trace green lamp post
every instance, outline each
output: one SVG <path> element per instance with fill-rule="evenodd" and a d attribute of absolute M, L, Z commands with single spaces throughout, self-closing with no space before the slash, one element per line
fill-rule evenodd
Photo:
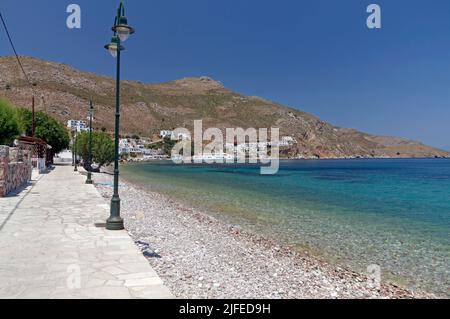
<path fill-rule="evenodd" d="M 72 166 L 75 166 L 75 143 L 74 139 L 75 137 L 74 133 L 75 134 L 73 130 L 72 130 L 71 134 L 72 140 L 71 138 L 72 154 Z"/>
<path fill-rule="evenodd" d="M 104 46 L 117 61 L 116 80 L 116 102 L 115 125 L 114 165 L 114 187 L 111 202 L 110 216 L 107 221 L 106 229 L 111 230 L 120 230 L 124 229 L 124 222 L 120 215 L 119 179 L 119 145 L 120 123 L 120 63 L 121 53 L 125 48 L 120 44 L 130 38 L 128 37 L 136 31 L 133 28 L 129 26 L 125 13 L 123 1 L 120 3 L 112 30 L 114 34 L 110 43 Z"/>
<path fill-rule="evenodd" d="M 87 177 L 86 184 L 93 184 L 92 177 L 92 171 L 91 173 L 92 167 L 92 122 L 94 109 L 93 105 L 92 100 L 90 100 L 89 117 L 90 122 L 89 129 L 89 143 L 88 158 L 87 173 Z"/>
<path fill-rule="evenodd" d="M 77 172 L 78 172 L 77 159 L 77 140 L 78 136 L 77 132 L 75 132 L 73 149 L 74 155 L 74 171 Z"/>

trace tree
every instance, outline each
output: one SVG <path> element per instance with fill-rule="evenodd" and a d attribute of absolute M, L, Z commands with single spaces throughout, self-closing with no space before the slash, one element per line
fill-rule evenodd
<path fill-rule="evenodd" d="M 99 164 L 99 168 L 105 165 L 111 164 L 114 160 L 114 143 L 112 139 L 108 135 L 104 133 L 98 133 L 93 140 L 93 157 L 95 162 Z"/>
<path fill-rule="evenodd" d="M 88 132 L 84 132 L 77 134 L 76 141 L 76 155 L 81 157 L 85 166 L 85 168 L 87 168 L 88 162 L 89 140 L 89 136 Z M 74 153 L 74 145 L 72 145 L 72 150 Z M 75 140 L 75 135 L 71 137 Z"/>
<path fill-rule="evenodd" d="M 178 141 L 170 139 L 171 138 L 165 138 L 162 147 L 163 153 L 170 156 L 173 148 L 178 142 Z"/>
<path fill-rule="evenodd" d="M 52 147 L 52 153 L 56 154 L 60 152 L 69 147 L 70 140 L 68 132 L 66 128 L 61 124 L 50 116 L 43 112 L 37 112 L 35 115 L 36 126 L 35 131 L 35 137 L 40 138 Z M 25 109 L 20 109 L 19 112 L 20 120 L 22 124 L 27 135 L 30 136 L 32 135 L 32 111 Z"/>
<path fill-rule="evenodd" d="M 14 140 L 15 138 L 19 136 L 22 132 L 17 110 L 10 104 L 8 102 L 0 100 L 0 144 L 10 145 Z"/>
<path fill-rule="evenodd" d="M 92 160 L 99 165 L 99 170 L 103 165 L 108 165 L 114 161 L 114 142 L 106 133 L 102 132 L 92 132 Z M 86 167 L 89 163 L 89 132 L 83 132 L 78 134 L 76 147 L 77 155 L 81 156 Z"/>

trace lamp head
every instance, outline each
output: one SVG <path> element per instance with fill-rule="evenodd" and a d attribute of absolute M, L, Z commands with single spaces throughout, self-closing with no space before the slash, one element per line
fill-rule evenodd
<path fill-rule="evenodd" d="M 131 35 L 135 33 L 135 29 L 132 27 L 128 25 L 128 22 L 126 16 L 122 16 L 118 19 L 117 23 L 112 29 L 118 36 L 122 42 L 126 41 L 129 37 Z"/>
<path fill-rule="evenodd" d="M 113 36 L 110 43 L 104 46 L 110 53 L 114 58 L 117 57 L 118 52 L 119 50 L 123 51 L 125 49 L 124 47 L 120 45 L 120 40 L 118 36 Z"/>

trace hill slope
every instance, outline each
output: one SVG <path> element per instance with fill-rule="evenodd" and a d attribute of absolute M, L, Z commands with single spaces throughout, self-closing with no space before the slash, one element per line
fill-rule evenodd
<path fill-rule="evenodd" d="M 224 88 L 221 83 L 206 77 L 185 79 L 159 84 L 146 84 L 126 80 L 122 84 L 122 133 L 152 136 L 161 130 L 182 127 L 191 128 L 194 120 L 203 119 L 204 128 L 211 127 L 225 128 L 229 127 L 258 128 L 280 127 L 281 134 L 293 136 L 299 143 L 284 153 L 292 157 L 434 157 L 449 157 L 449 153 L 415 142 L 397 138 L 375 136 L 348 129 L 338 128 L 309 114 L 256 97 L 247 97 Z M 96 107 L 95 128 L 112 131 L 114 122 L 115 88 L 114 79 L 79 71 L 67 65 L 49 62 L 33 58 L 23 57 L 24 67 L 36 86 L 36 108 L 46 112 L 63 122 L 72 119 L 85 119 L 87 115 L 88 102 L 91 97 Z M 0 57 L 0 98 L 5 98 L 17 105 L 30 107 L 31 102 L 31 90 L 25 81 L 16 62 L 13 57 Z"/>

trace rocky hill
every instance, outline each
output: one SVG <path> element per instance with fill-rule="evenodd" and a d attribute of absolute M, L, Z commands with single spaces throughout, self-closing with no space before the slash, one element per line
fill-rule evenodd
<path fill-rule="evenodd" d="M 312 115 L 257 97 L 244 96 L 226 89 L 221 83 L 206 77 L 184 79 L 160 84 L 148 84 L 126 80 L 122 84 L 122 133 L 151 137 L 161 130 L 182 127 L 192 128 L 194 120 L 203 119 L 204 128 L 211 127 L 225 128 L 229 127 L 258 128 L 280 127 L 281 134 L 293 136 L 299 143 L 284 152 L 286 156 L 309 158 L 378 157 L 449 157 L 449 153 L 416 142 L 398 138 L 373 136 L 350 129 L 340 128 L 325 122 Z M 86 119 L 89 99 L 94 101 L 96 110 L 95 121 L 95 128 L 112 132 L 114 124 L 115 84 L 112 78 L 79 71 L 67 65 L 49 62 L 33 58 L 24 57 L 22 62 L 26 71 L 35 84 L 36 108 L 46 112 L 63 122 L 72 119 Z M 14 57 L 0 57 L 0 98 L 6 98 L 16 105 L 30 107 L 32 92 L 22 75 Z"/>

